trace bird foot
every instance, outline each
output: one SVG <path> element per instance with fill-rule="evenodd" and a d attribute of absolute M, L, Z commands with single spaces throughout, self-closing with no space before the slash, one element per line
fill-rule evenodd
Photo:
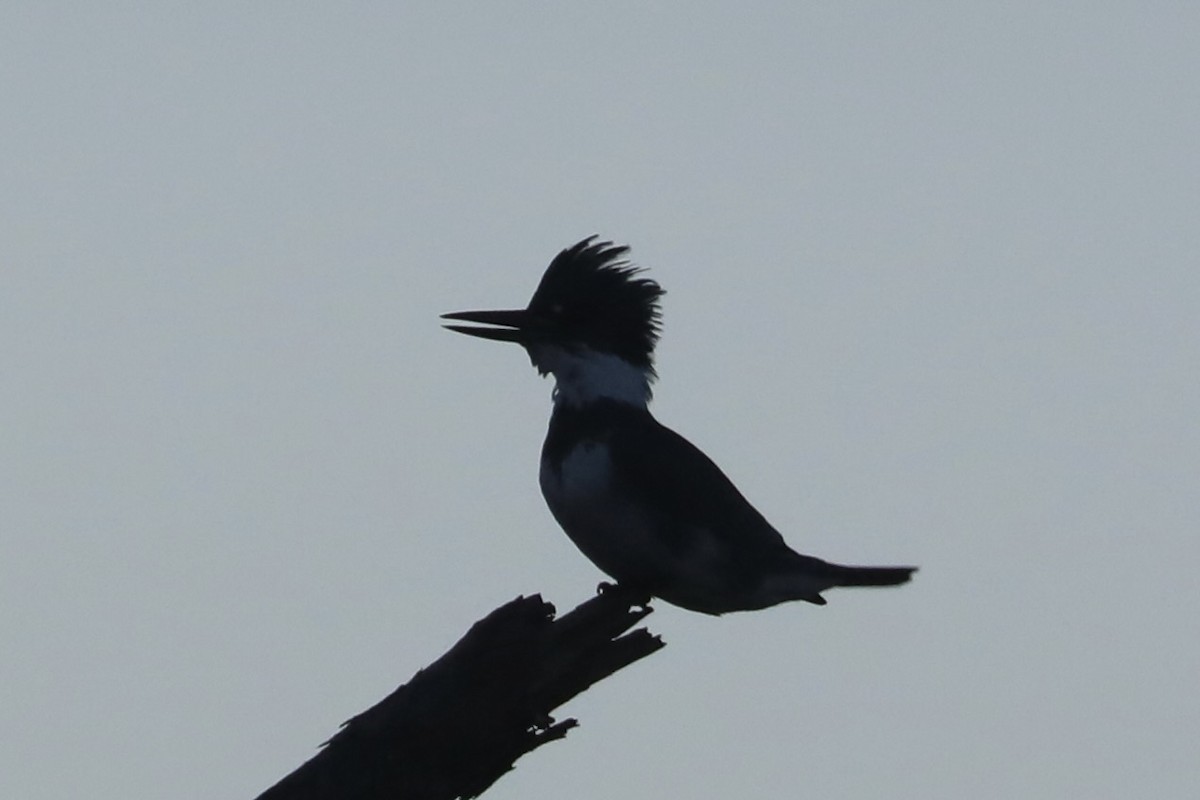
<path fill-rule="evenodd" d="M 631 607 L 648 608 L 651 598 L 650 592 L 635 588 L 608 582 L 601 582 L 597 587 L 597 594 L 625 603 Z"/>

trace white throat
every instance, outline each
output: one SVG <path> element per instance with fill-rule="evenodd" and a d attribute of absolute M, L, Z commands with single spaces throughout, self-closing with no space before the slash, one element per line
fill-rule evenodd
<path fill-rule="evenodd" d="M 554 402 L 572 406 L 581 406 L 602 399 L 608 399 L 644 408 L 651 398 L 650 372 L 612 354 L 598 352 L 587 348 L 567 349 L 551 345 L 535 345 L 529 349 L 534 364 L 542 374 L 551 373 L 555 379 Z"/>

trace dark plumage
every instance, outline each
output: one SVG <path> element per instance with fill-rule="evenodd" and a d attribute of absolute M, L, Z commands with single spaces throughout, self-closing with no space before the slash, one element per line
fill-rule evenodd
<path fill-rule="evenodd" d="M 594 235 L 560 252 L 548 266 L 526 309 L 529 313 L 547 320 L 554 327 L 556 339 L 564 342 L 581 341 L 596 350 L 611 353 L 653 374 L 653 352 L 659 337 L 661 316 L 660 299 L 665 293 L 656 281 L 638 276 L 644 271 L 624 259 L 630 248 L 603 241 Z"/>
<path fill-rule="evenodd" d="M 796 552 L 703 452 L 655 419 L 648 409 L 654 350 L 659 336 L 661 287 L 624 259 L 629 250 L 591 237 L 559 253 L 549 265 L 527 307 L 521 310 L 457 312 L 444 317 L 493 327 L 446 326 L 469 335 L 522 344 L 540 373 L 555 375 L 554 409 L 542 452 L 539 483 L 552 514 L 579 549 L 603 571 L 627 588 L 643 591 L 685 608 L 712 614 L 763 608 L 793 599 L 824 605 L 823 591 L 838 586 L 886 586 L 908 582 L 915 567 L 848 567 Z"/>

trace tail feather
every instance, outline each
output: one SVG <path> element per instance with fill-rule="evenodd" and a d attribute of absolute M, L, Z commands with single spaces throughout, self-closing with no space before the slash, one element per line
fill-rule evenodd
<path fill-rule="evenodd" d="M 916 567 L 874 567 L 827 564 L 829 571 L 829 576 L 837 586 L 849 587 L 854 586 L 891 586 L 906 583 L 917 569 Z"/>
<path fill-rule="evenodd" d="M 900 567 L 852 566 L 827 562 L 821 559 L 792 552 L 790 559 L 790 569 L 767 582 L 763 596 L 769 605 L 785 600 L 801 600 L 820 605 L 827 603 L 820 593 L 835 587 L 880 587 L 900 585 L 908 582 L 917 568 L 906 566 Z"/>

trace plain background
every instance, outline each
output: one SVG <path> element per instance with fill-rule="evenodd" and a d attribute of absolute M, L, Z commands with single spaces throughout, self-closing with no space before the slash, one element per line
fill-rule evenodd
<path fill-rule="evenodd" d="M 1200 324 L 1200 12 L 1184 3 L 615 4 L 415 3 L 9 4 L 0 31 L 0 442 L 0 796 L 11 798 L 252 798 L 304 760 L 344 721 L 437 657 L 480 616 L 518 594 L 540 592 L 564 610 L 589 597 L 602 576 L 570 546 L 542 505 L 535 477 L 550 395 L 519 349 L 442 332 L 436 315 L 458 309 L 522 306 L 554 253 L 593 232 L 626 244 L 667 290 L 656 414 L 709 452 L 798 549 L 847 563 L 919 563 L 923 571 L 903 590 L 831 591 L 826 609 L 801 604 L 715 619 L 663 606 L 647 622 L 670 646 L 568 705 L 583 727 L 521 762 L 487 797 L 1185 798 L 1200 786 L 1200 544 Z"/>

